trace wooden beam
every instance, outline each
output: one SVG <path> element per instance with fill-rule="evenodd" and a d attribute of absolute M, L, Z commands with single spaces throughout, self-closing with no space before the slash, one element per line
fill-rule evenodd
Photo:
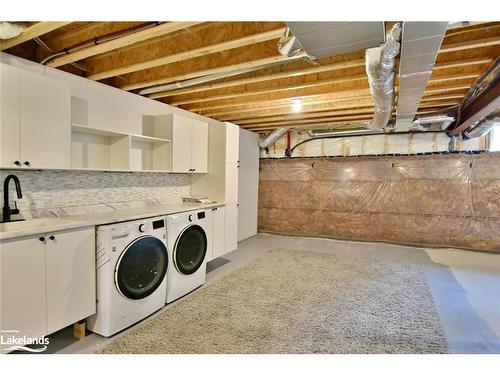
<path fill-rule="evenodd" d="M 271 74 L 228 81 L 174 90 L 161 92 L 148 95 L 149 98 L 154 99 L 165 97 L 174 96 L 224 88 L 266 81 L 299 76 L 303 75 L 314 74 L 331 71 L 355 67 L 364 66 L 365 62 L 364 59 L 357 59 L 357 60 L 335 63 L 322 65 L 317 67 L 311 67 L 275 73 Z"/>
<path fill-rule="evenodd" d="M 152 99 L 189 94 L 206 91 L 255 83 L 265 81 L 318 73 L 362 66 L 366 65 L 364 58 L 351 61 L 327 64 L 317 67 L 304 68 L 295 70 L 280 72 L 272 74 L 233 80 L 205 85 L 201 85 L 151 94 L 146 96 Z M 462 60 L 440 63 L 435 65 L 433 70 L 438 70 L 450 68 L 475 65 L 488 64 L 494 61 L 490 58 L 477 58 L 475 59 Z"/>
<path fill-rule="evenodd" d="M 273 30 L 236 39 L 183 52 L 147 61 L 121 67 L 89 75 L 88 79 L 99 80 L 114 76 L 121 75 L 152 68 L 197 57 L 203 56 L 232 49 L 276 39 L 279 39 L 287 28 L 278 28 L 280 29 Z M 124 89 L 128 90 L 125 86 Z"/>
<path fill-rule="evenodd" d="M 227 120 L 247 118 L 251 118 L 254 116 L 261 116 L 270 115 L 264 111 L 267 111 L 274 115 L 278 111 L 281 113 L 290 113 L 293 101 L 289 98 L 268 102 L 257 101 L 246 107 L 241 105 L 233 109 L 225 109 L 203 113 L 204 115 L 216 117 L 220 119 Z M 373 105 L 369 89 L 355 89 L 353 90 L 345 90 L 332 93 L 301 97 L 303 107 L 301 111 L 312 111 L 321 105 L 323 109 L 329 109 L 330 103 L 337 103 L 339 102 L 352 101 L 355 105 L 357 101 L 369 99 Z M 434 88 L 428 89 L 424 92 L 424 97 L 431 94 L 444 93 L 451 91 L 469 89 L 470 85 L 463 85 L 455 87 Z M 312 105 L 316 108 L 311 109 Z"/>
<path fill-rule="evenodd" d="M 462 99 L 465 95 L 467 93 L 463 93 L 461 94 L 452 95 L 448 95 L 442 96 L 438 95 L 426 97 L 424 97 L 419 101 L 422 102 L 426 102 L 439 100 L 458 99 Z"/>
<path fill-rule="evenodd" d="M 310 113 L 304 113 L 288 115 L 273 116 L 243 120 L 238 120 L 232 121 L 239 125 L 244 125 L 261 124 L 269 122 L 278 121 L 289 121 L 322 117 L 326 117 L 338 115 L 348 115 L 364 113 L 373 113 L 373 105 L 369 106 L 357 107 L 354 109 L 343 109 L 337 110 L 316 112 Z"/>
<path fill-rule="evenodd" d="M 365 112 L 367 108 L 373 109 L 373 104 L 368 106 L 363 106 L 355 107 L 355 109 L 344 109 L 329 111 L 324 111 L 308 112 L 289 114 L 285 114 L 270 116 L 257 117 L 253 117 L 249 119 L 234 120 L 232 121 L 238 124 L 246 124 L 263 123 L 278 120 L 291 120 L 304 118 L 323 117 L 328 115 L 347 114 L 351 114 L 358 113 L 360 110 Z M 439 96 L 438 95 L 427 98 L 422 99 L 422 101 L 427 102 L 454 99 L 461 99 L 465 95 L 461 95 Z"/>
<path fill-rule="evenodd" d="M 221 115 L 234 113 L 254 111 L 264 109 L 275 109 L 281 107 L 291 107 L 293 103 L 294 97 L 286 97 L 288 98 L 278 99 L 271 101 L 259 99 L 251 102 L 244 102 L 241 106 L 235 105 L 230 106 L 235 108 L 228 109 L 225 107 L 215 111 L 199 111 L 205 115 Z M 322 102 L 354 101 L 363 98 L 372 98 L 369 89 L 364 89 L 344 90 L 336 92 L 313 95 L 301 96 L 296 98 L 302 100 L 303 110 L 305 106 Z"/>
<path fill-rule="evenodd" d="M 21 34 L 16 37 L 10 39 L 4 40 L 0 40 L 0 51 L 5 50 L 35 38 L 71 23 L 72 22 L 39 22 L 35 24 L 26 28 Z"/>
<path fill-rule="evenodd" d="M 363 74 L 364 75 L 349 76 L 342 78 L 337 78 L 315 81 L 296 85 L 292 85 L 281 87 L 263 89 L 230 94 L 220 95 L 198 99 L 197 98 L 180 101 L 169 103 L 170 104 L 176 106 L 203 102 L 233 98 L 270 93 L 293 90 L 298 90 L 311 87 L 321 86 L 354 81 L 367 81 L 367 76 Z"/>
<path fill-rule="evenodd" d="M 500 108 L 500 78 L 496 76 L 489 84 L 489 85 L 467 103 L 462 110 L 461 115 L 460 122 L 452 131 L 453 134 L 458 134 L 466 130 L 492 113 Z"/>
<path fill-rule="evenodd" d="M 492 37 L 488 38 L 478 39 L 470 41 L 442 45 L 440 51 L 439 49 L 439 54 L 444 53 L 465 50 L 477 48 L 481 48 L 500 44 L 500 37 L 496 36 L 497 37 Z"/>
<path fill-rule="evenodd" d="M 292 61 L 303 57 L 306 55 L 300 55 L 291 58 L 280 55 L 273 56 L 236 64 L 228 65 L 191 72 L 175 76 L 151 80 L 135 83 L 125 85 L 121 88 L 128 91 L 146 87 L 149 87 L 163 84 L 175 82 L 203 76 L 228 72 L 243 69 L 266 66 L 275 63 Z"/>
<path fill-rule="evenodd" d="M 360 108 L 364 107 L 373 106 L 373 100 L 361 99 L 356 102 L 340 102 L 332 103 L 328 102 L 319 104 L 313 103 L 309 108 L 303 109 L 303 114 L 307 114 L 316 113 L 333 110 L 343 110 Z M 285 115 L 290 114 L 289 105 L 287 110 L 274 110 L 270 112 L 263 113 L 258 111 L 254 112 L 247 112 L 239 115 L 219 116 L 210 116 L 220 121 L 226 121 L 237 122 L 243 119 L 255 119 L 261 117 L 279 114 Z M 455 101 L 451 102 L 434 102 L 424 103 L 420 106 L 421 108 L 446 107 L 454 104 Z"/>
<path fill-rule="evenodd" d="M 315 87 L 319 85 L 314 83 L 293 87 L 284 87 L 283 89 L 271 91 L 266 91 L 273 93 L 281 91 L 285 91 L 285 96 L 276 99 L 267 97 L 260 98 L 250 101 L 242 101 L 219 104 L 210 104 L 195 106 L 189 106 L 184 109 L 191 111 L 203 111 L 207 110 L 212 114 L 214 109 L 220 109 L 224 108 L 237 107 L 241 108 L 241 106 L 260 103 L 264 102 L 269 103 L 275 100 L 281 100 L 298 98 L 302 96 L 300 92 L 294 92 L 287 95 L 286 91 L 294 90 L 298 90 L 310 87 Z M 481 73 L 459 73 L 461 74 L 447 75 L 448 76 L 443 75 L 435 77 L 431 76 L 428 82 L 431 83 L 437 83 L 463 79 L 470 79 L 477 78 Z M 316 83 L 320 82 L 321 85 L 325 84 L 342 83 L 341 79 L 335 83 L 333 80 L 320 81 L 316 81 Z M 360 76 L 355 76 L 357 79 L 362 80 Z M 253 92 L 247 95 L 254 95 L 257 93 Z M 230 100 L 235 98 L 226 98 Z M 363 79 L 367 79 L 365 75 Z M 260 92 L 257 94 L 261 94 L 264 92 Z M 325 82 L 327 81 L 333 81 L 331 82 Z"/>
<path fill-rule="evenodd" d="M 280 126 L 284 125 L 288 126 L 309 124 L 318 123 L 327 123 L 331 121 L 349 121 L 356 120 L 371 119 L 373 114 L 371 111 L 367 113 L 348 116 L 340 116 L 330 117 L 315 119 L 311 119 L 292 121 L 281 121 L 264 124 L 250 125 L 241 126 L 246 129 L 263 128 L 273 126 Z"/>
<path fill-rule="evenodd" d="M 202 23 L 200 22 L 166 22 L 156 26 L 154 26 L 141 31 L 134 32 L 110 41 L 95 45 L 75 51 L 57 58 L 49 62 L 47 65 L 53 67 L 58 67 L 72 62 L 77 61 L 93 56 L 128 46 L 153 38 L 168 34 L 182 29 L 186 29 L 190 27 Z"/>
<path fill-rule="evenodd" d="M 433 68 L 433 71 L 444 69 L 459 67 L 477 65 L 488 64 L 492 64 L 490 63 L 494 60 L 491 58 L 486 58 L 480 57 L 482 58 L 476 58 L 464 60 L 452 61 L 448 62 L 436 63 Z"/>
<path fill-rule="evenodd" d="M 308 124 L 322 122 L 327 122 L 331 120 L 349 120 L 365 118 L 371 118 L 374 112 L 365 110 L 358 113 L 348 116 L 337 116 L 333 117 L 327 116 L 327 118 L 315 118 L 311 119 L 309 118 L 303 119 L 289 120 L 285 120 L 269 122 L 264 124 L 249 124 L 243 126 L 248 129 L 255 128 L 260 128 L 268 126 L 276 126 L 280 125 L 287 126 L 302 124 Z M 421 106 L 418 108 L 433 108 L 444 107 L 458 104 L 455 102 L 445 102 L 443 103 Z"/>

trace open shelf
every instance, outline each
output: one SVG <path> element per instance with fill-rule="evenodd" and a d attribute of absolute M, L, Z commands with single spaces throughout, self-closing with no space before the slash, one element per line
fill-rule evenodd
<path fill-rule="evenodd" d="M 160 172 L 171 172 L 171 141 L 165 138 L 146 135 L 133 134 L 111 131 L 73 124 L 72 129 L 72 169 L 81 170 L 114 171 L 137 171 Z"/>
<path fill-rule="evenodd" d="M 134 171 L 171 171 L 170 154 L 170 141 L 160 142 L 151 142 L 150 140 L 138 139 L 132 138 L 130 153 L 130 169 Z"/>
<path fill-rule="evenodd" d="M 124 170 L 129 169 L 130 141 L 130 137 L 125 134 L 78 126 L 73 125 L 72 128 L 72 145 L 71 164 L 73 169 L 110 170 Z"/>

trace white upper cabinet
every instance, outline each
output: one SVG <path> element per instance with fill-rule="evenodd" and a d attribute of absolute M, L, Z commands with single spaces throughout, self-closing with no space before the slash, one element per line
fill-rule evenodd
<path fill-rule="evenodd" d="M 20 166 L 20 151 L 19 147 L 20 143 L 20 114 L 19 110 L 20 92 L 20 70 L 5 64 L 0 64 L 0 88 L 1 92 L 0 113 L 0 166 L 5 167 L 13 167 Z"/>
<path fill-rule="evenodd" d="M 34 168 L 57 168 L 66 169 L 71 167 L 71 161 L 69 155 L 71 155 L 71 117 L 70 90 L 68 85 L 47 77 L 23 71 L 21 74 L 20 87 L 21 98 L 20 103 L 20 143 L 21 159 L 23 166 Z"/>
<path fill-rule="evenodd" d="M 239 160 L 239 126 L 228 122 L 226 122 L 226 163 L 230 163 L 237 164 Z"/>
<path fill-rule="evenodd" d="M 177 173 L 207 173 L 208 157 L 208 124 L 204 122 L 177 115 L 163 115 L 155 117 L 155 123 L 159 126 L 165 126 L 168 132 L 168 136 L 172 144 L 171 148 L 172 152 L 171 157 L 172 172 Z"/>
<path fill-rule="evenodd" d="M 208 157 L 208 125 L 207 123 L 195 120 L 190 120 L 192 121 L 191 134 L 191 167 L 194 173 L 207 173 Z"/>
<path fill-rule="evenodd" d="M 71 167 L 70 157 L 71 153 L 70 100 L 70 90 L 68 85 L 59 81 L 37 74 L 13 67 L 2 63 L 0 67 L 1 85 L 1 135 L 0 139 L 1 149 L 1 166 L 11 168 L 19 167 L 26 168 L 44 168 L 67 169 Z"/>

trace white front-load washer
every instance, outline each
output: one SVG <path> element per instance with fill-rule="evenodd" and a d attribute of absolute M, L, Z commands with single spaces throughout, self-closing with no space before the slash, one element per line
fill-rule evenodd
<path fill-rule="evenodd" d="M 166 302 L 169 303 L 189 293 L 204 284 L 206 273 L 206 262 L 207 254 L 212 252 L 212 219 L 211 210 L 199 210 L 171 215 L 166 217 L 167 227 L 167 244 L 171 266 L 167 274 L 167 285 Z"/>
<path fill-rule="evenodd" d="M 166 241 L 166 233 L 165 218 L 154 218 L 101 226 L 97 228 L 96 264 L 97 286 L 97 313 L 87 320 L 88 329 L 103 336 L 108 337 L 138 322 L 165 306 L 166 280 L 167 269 L 170 265 Z"/>

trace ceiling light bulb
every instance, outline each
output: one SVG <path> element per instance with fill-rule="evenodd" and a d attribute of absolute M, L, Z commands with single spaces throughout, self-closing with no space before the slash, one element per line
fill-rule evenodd
<path fill-rule="evenodd" d="M 301 101 L 297 100 L 295 100 L 293 105 L 292 108 L 294 112 L 300 112 L 302 107 Z"/>

